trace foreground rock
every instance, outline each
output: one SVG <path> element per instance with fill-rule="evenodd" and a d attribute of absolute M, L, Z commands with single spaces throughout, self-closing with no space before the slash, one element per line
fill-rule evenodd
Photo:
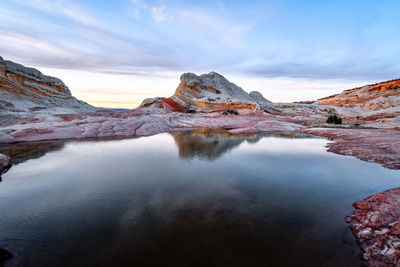
<path fill-rule="evenodd" d="M 0 177 L 1 179 L 1 175 L 9 170 L 11 167 L 12 166 L 10 157 L 6 156 L 2 154 L 0 154 Z"/>
<path fill-rule="evenodd" d="M 372 110 L 377 110 L 390 108 L 400 106 L 400 79 L 388 81 L 353 89 L 343 91 L 341 94 L 335 95 L 317 100 L 314 104 L 338 106 L 353 108 L 358 108 Z"/>
<path fill-rule="evenodd" d="M 277 117 L 260 112 L 253 112 L 251 111 L 243 112 L 239 115 L 223 115 L 220 113 L 211 113 L 189 114 L 167 111 L 163 109 L 147 108 L 143 108 L 124 112 L 99 112 L 91 114 L 81 115 L 57 115 L 46 120 L 27 122 L 23 124 L 16 124 L 5 127 L 0 127 L 0 143 L 11 143 L 29 141 L 93 138 L 114 137 L 135 137 L 152 135 L 173 130 L 204 128 L 226 128 L 233 132 L 250 132 L 254 133 L 265 132 L 288 132 L 297 131 L 304 126 L 287 121 L 287 117 Z"/>
<path fill-rule="evenodd" d="M 358 202 L 353 205 L 356 209 L 348 218 L 348 222 L 354 234 L 359 239 L 363 252 L 363 257 L 367 262 L 369 266 L 398 266 L 400 258 L 400 187 L 379 193 L 364 200 Z"/>
<path fill-rule="evenodd" d="M 39 114 L 56 113 L 75 113 L 92 112 L 97 109 L 88 104 L 73 97 L 69 89 L 60 79 L 44 75 L 39 71 L 33 68 L 26 67 L 8 60 L 4 60 L 0 56 L 0 126 L 2 119 L 9 119 L 13 116 L 20 118 L 25 117 L 30 118 Z"/>

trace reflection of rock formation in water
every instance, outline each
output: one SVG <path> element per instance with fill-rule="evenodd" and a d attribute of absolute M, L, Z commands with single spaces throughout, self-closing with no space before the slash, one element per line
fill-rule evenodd
<path fill-rule="evenodd" d="M 190 159 L 196 157 L 213 160 L 219 157 L 228 151 L 240 145 L 243 141 L 248 140 L 257 142 L 261 138 L 256 135 L 237 135 L 230 133 L 226 130 L 222 129 L 199 129 L 189 131 L 171 132 L 179 149 L 179 155 L 181 158 Z"/>
<path fill-rule="evenodd" d="M 39 158 L 49 152 L 54 151 L 60 150 L 64 146 L 64 142 L 60 141 L 45 141 L 47 142 L 24 143 L 5 145 L 0 146 L 0 153 L 10 157 L 13 164 L 18 164 L 26 161 L 30 159 L 34 159 Z"/>
<path fill-rule="evenodd" d="M 251 144 L 254 144 L 258 142 L 263 138 L 269 136 L 284 138 L 299 138 L 310 137 L 310 135 L 306 134 L 285 133 L 263 134 L 252 135 L 236 134 L 230 132 L 222 128 L 216 129 L 198 129 L 194 130 L 170 132 L 174 139 L 179 150 L 179 156 L 185 159 L 189 159 L 197 157 L 202 159 L 214 160 L 221 156 L 225 153 L 239 146 L 242 142 L 246 141 Z"/>

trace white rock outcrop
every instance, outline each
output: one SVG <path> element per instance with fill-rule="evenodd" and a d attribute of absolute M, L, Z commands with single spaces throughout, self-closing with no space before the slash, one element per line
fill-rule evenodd
<path fill-rule="evenodd" d="M 42 74 L 39 70 L 18 64 L 0 57 L 0 116 L 13 115 L 20 117 L 29 117 L 31 112 L 38 113 L 78 113 L 91 112 L 97 110 L 94 107 L 73 97 L 69 89 L 60 79 Z"/>
<path fill-rule="evenodd" d="M 264 98 L 264 97 L 260 92 L 256 91 L 253 91 L 249 93 L 249 96 L 253 99 L 259 104 L 259 108 L 262 109 L 267 109 L 274 108 L 274 106 L 271 101 L 268 100 Z"/>
<path fill-rule="evenodd" d="M 180 78 L 181 82 L 176 90 L 172 99 L 185 107 L 206 110 L 214 110 L 230 108 L 239 109 L 261 109 L 273 106 L 271 102 L 267 100 L 258 92 L 252 92 L 252 95 L 249 94 L 240 87 L 230 82 L 223 76 L 215 72 L 211 72 L 199 76 L 193 73 L 184 73 Z"/>

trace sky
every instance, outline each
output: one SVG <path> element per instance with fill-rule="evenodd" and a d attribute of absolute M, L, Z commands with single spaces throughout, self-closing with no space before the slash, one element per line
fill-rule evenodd
<path fill-rule="evenodd" d="M 76 97 L 96 106 L 132 108 L 138 106 L 145 97 L 171 96 L 178 85 L 180 75 L 185 72 L 200 74 L 216 71 L 249 92 L 255 90 L 259 91 L 268 99 L 275 102 L 284 102 L 316 99 L 369 83 L 398 78 L 400 69 L 400 0 L 365 0 L 329 1 L 311 0 L 217 1 L 107 0 L 0 0 L 0 57 L 39 69 L 45 74 L 61 78 Z"/>

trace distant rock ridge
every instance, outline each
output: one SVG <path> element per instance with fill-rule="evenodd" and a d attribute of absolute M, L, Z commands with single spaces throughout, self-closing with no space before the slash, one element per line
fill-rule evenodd
<path fill-rule="evenodd" d="M 208 111 L 223 110 L 230 108 L 235 109 L 248 109 L 252 110 L 261 109 L 277 109 L 272 103 L 263 97 L 261 93 L 254 91 L 249 94 L 240 87 L 229 81 L 223 76 L 215 72 L 211 72 L 207 74 L 203 74 L 199 76 L 193 73 L 188 72 L 181 75 L 180 80 L 181 81 L 172 97 L 164 99 L 154 98 L 143 101 L 142 106 L 144 106 L 161 101 L 167 106 L 178 111 L 191 109 L 196 110 Z"/>
<path fill-rule="evenodd" d="M 17 112 L 28 112 L 46 110 L 50 112 L 71 113 L 94 111 L 94 107 L 73 97 L 69 89 L 60 79 L 42 74 L 39 70 L 18 64 L 0 57 L 0 108 L 2 111 Z"/>
<path fill-rule="evenodd" d="M 377 110 L 390 108 L 400 106 L 400 79 L 396 79 L 371 85 L 368 85 L 361 87 L 343 91 L 341 94 L 334 95 L 317 100 L 314 104 L 338 106 L 352 108 L 373 110 Z"/>

